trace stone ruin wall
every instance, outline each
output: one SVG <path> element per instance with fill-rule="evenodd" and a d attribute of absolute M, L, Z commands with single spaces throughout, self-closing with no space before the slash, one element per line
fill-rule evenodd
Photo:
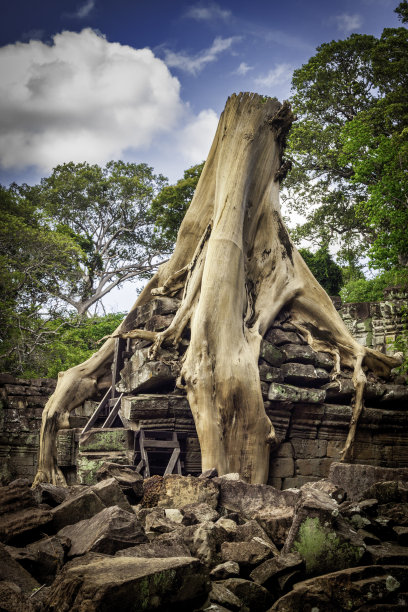
<path fill-rule="evenodd" d="M 350 372 L 345 371 L 337 382 L 330 384 L 331 357 L 324 353 L 316 353 L 304 342 L 288 319 L 282 315 L 268 332 L 262 344 L 259 367 L 266 412 L 273 422 L 280 444 L 272 453 L 269 483 L 278 488 L 295 487 L 327 476 L 331 463 L 338 460 L 347 435 L 352 410 L 351 403 L 353 388 Z M 146 430 L 165 429 L 178 431 L 185 473 L 198 474 L 201 468 L 199 446 L 192 416 L 185 395 L 173 387 L 177 371 L 171 361 L 171 355 L 164 355 L 164 360 L 153 362 L 148 360 L 146 343 L 134 341 L 132 348 L 135 352 L 124 368 L 118 388 L 126 394 L 122 401 L 121 416 L 130 429 L 93 430 L 80 440 L 80 433 L 96 406 L 97 402 L 87 402 L 70 417 L 70 428 L 60 432 L 58 443 L 59 464 L 69 481 L 92 484 L 94 471 L 107 459 L 126 464 L 134 461 L 133 430 L 142 427 Z M 20 476 L 32 478 L 36 471 L 38 443 L 42 409 L 55 387 L 55 381 L 48 379 L 22 380 L 4 374 L 0 378 L 0 477 L 5 481 Z M 369 380 L 365 395 L 365 407 L 357 432 L 354 462 L 387 467 L 408 467 L 408 387 L 398 377 L 392 384 Z M 394 289 L 389 291 L 382 303 L 339 305 L 340 313 L 351 331 L 360 343 L 391 353 L 391 343 L 402 328 L 400 307 L 408 305 L 408 300 Z M 168 326 L 177 308 L 177 300 L 158 298 L 136 310 L 134 327 L 159 330 Z"/>

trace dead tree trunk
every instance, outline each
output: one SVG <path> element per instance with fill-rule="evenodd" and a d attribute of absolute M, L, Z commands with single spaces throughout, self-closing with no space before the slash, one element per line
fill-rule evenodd
<path fill-rule="evenodd" d="M 330 299 L 314 278 L 291 241 L 280 215 L 279 184 L 284 168 L 282 157 L 286 135 L 293 119 L 289 104 L 251 94 L 241 94 L 230 97 L 221 117 L 211 150 L 191 204 L 181 227 L 173 256 L 151 280 L 116 333 L 121 335 L 132 330 L 134 308 L 148 301 L 154 295 L 173 295 L 183 290 L 181 305 L 171 325 L 164 332 L 153 334 L 152 353 L 158 352 L 163 341 L 178 343 L 185 326 L 191 326 L 191 340 L 183 359 L 179 384 L 185 387 L 200 441 L 203 469 L 216 467 L 220 474 L 235 471 L 251 482 L 265 482 L 268 476 L 269 448 L 274 439 L 273 427 L 264 410 L 258 368 L 260 344 L 262 338 L 282 308 L 290 307 L 292 321 L 304 335 L 313 348 L 329 352 L 335 356 L 338 372 L 341 363 L 354 368 L 356 399 L 350 433 L 344 452 L 351 447 L 362 400 L 365 379 L 363 362 L 374 371 L 385 373 L 396 364 L 395 360 L 359 345 L 348 332 Z M 65 427 L 69 412 L 98 391 L 104 383 L 112 360 L 113 340 L 109 339 L 101 349 L 86 362 L 61 374 L 55 391 L 44 411 L 41 433 L 39 465 L 36 481 L 64 482 L 56 462 L 56 435 L 58 428 Z"/>

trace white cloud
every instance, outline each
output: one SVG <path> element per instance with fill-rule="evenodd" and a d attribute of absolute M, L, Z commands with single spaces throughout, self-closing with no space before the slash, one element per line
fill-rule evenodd
<path fill-rule="evenodd" d="M 337 29 L 343 33 L 347 34 L 357 30 L 362 25 L 363 21 L 362 16 L 357 14 L 350 14 L 344 13 L 339 15 L 334 16 L 334 20 L 337 25 Z"/>
<path fill-rule="evenodd" d="M 117 43 L 111 43 L 89 28 L 79 33 L 66 31 L 54 36 L 52 46 L 36 41 L 17 43 L 0 48 L 0 164 L 7 169 L 20 169 L 30 165 L 47 172 L 55 165 L 69 161 L 99 163 L 122 156 L 129 148 L 142 150 L 150 146 L 154 138 L 160 137 L 189 123 L 192 131 L 195 123 L 205 120 L 201 116 L 195 117 L 180 98 L 180 84 L 177 78 L 173 77 L 162 60 L 156 58 L 150 49 L 136 49 Z"/>
<path fill-rule="evenodd" d="M 266 87 L 270 87 L 287 83 L 291 79 L 293 68 L 290 64 L 286 63 L 279 63 L 281 64 L 276 64 L 274 68 L 269 71 L 266 75 L 255 78 L 255 83 L 260 86 Z"/>
<path fill-rule="evenodd" d="M 74 13 L 69 16 L 75 17 L 79 19 L 82 19 L 88 16 L 94 8 L 95 6 L 95 0 L 85 0 L 84 4 L 78 7 L 78 8 L 75 13 Z"/>
<path fill-rule="evenodd" d="M 169 50 L 165 50 L 165 61 L 168 66 L 178 68 L 194 75 L 203 70 L 206 65 L 217 60 L 219 54 L 229 49 L 232 45 L 234 43 L 240 40 L 240 37 L 234 36 L 228 38 L 216 37 L 210 47 L 194 55 L 189 55 L 185 52 L 174 52 Z"/>
<path fill-rule="evenodd" d="M 234 72 L 234 74 L 236 74 L 244 76 L 251 70 L 253 70 L 253 67 L 249 65 L 245 62 L 242 62 Z"/>
<path fill-rule="evenodd" d="M 205 4 L 201 4 L 190 7 L 185 14 L 185 17 L 201 21 L 224 20 L 228 20 L 232 15 L 230 10 L 226 9 L 222 9 L 218 4 L 215 3 Z"/>
<path fill-rule="evenodd" d="M 211 109 L 207 109 L 200 112 L 197 117 L 191 117 L 189 122 L 181 131 L 178 137 L 179 148 L 183 153 L 186 160 L 192 160 L 187 163 L 195 164 L 205 160 L 209 151 L 215 134 L 218 123 L 218 115 Z"/>

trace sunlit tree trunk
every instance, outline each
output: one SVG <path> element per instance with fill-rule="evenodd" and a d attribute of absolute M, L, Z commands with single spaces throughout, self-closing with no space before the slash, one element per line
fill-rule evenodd
<path fill-rule="evenodd" d="M 351 447 L 362 402 L 365 379 L 362 363 L 383 374 L 396 364 L 393 359 L 359 345 L 348 332 L 330 299 L 311 273 L 291 241 L 281 218 L 279 200 L 279 181 L 286 169 L 282 159 L 286 135 L 293 119 L 289 105 L 253 94 L 231 95 L 221 116 L 212 147 L 192 201 L 181 227 L 173 256 L 150 281 L 116 334 L 139 335 L 132 325 L 134 308 L 150 300 L 153 295 L 173 295 L 178 291 L 184 291 L 181 304 L 170 326 L 161 333 L 152 333 L 152 354 L 159 352 L 163 342 L 177 345 L 186 326 L 191 325 L 191 340 L 183 360 L 179 384 L 185 388 L 196 426 L 201 448 L 203 469 L 216 467 L 219 473 L 238 472 L 250 482 L 267 482 L 270 444 L 274 442 L 274 429 L 264 410 L 258 368 L 261 339 L 283 307 L 290 308 L 291 319 L 313 348 L 329 352 L 335 357 L 337 372 L 342 364 L 353 367 L 356 396 L 352 424 L 344 453 Z M 35 481 L 61 482 L 63 478 L 56 464 L 56 433 L 59 427 L 67 426 L 67 416 L 71 410 L 96 393 L 105 379 L 112 360 L 113 339 L 108 339 L 99 351 L 86 362 L 63 373 L 44 411 L 41 434 L 39 468 Z"/>

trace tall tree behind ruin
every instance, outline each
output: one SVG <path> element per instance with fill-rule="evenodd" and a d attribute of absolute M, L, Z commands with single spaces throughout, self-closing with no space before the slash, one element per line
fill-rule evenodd
<path fill-rule="evenodd" d="M 314 278 L 290 239 L 280 215 L 279 184 L 286 167 L 282 157 L 286 136 L 294 119 L 289 104 L 247 93 L 231 96 L 220 119 L 215 138 L 192 202 L 181 226 L 173 255 L 151 280 L 116 333 L 148 338 L 152 341 L 151 355 L 159 352 L 162 344 L 171 342 L 177 346 L 184 328 L 190 325 L 191 339 L 183 360 L 179 382 L 186 390 L 200 442 L 203 468 L 216 467 L 220 474 L 235 471 L 251 482 L 267 482 L 270 448 L 275 439 L 273 427 L 264 410 L 258 368 L 258 361 L 261 339 L 283 307 L 289 308 L 292 320 L 313 348 L 326 351 L 335 356 L 337 372 L 342 364 L 353 368 L 356 399 L 352 424 L 345 451 L 351 446 L 362 400 L 365 378 L 362 363 L 383 374 L 396 364 L 395 360 L 359 345 L 348 332 L 330 299 Z M 36 481 L 64 482 L 56 461 L 56 435 L 59 428 L 68 426 L 68 413 L 86 399 L 95 396 L 109 373 L 114 341 L 111 337 L 90 359 L 60 375 L 57 388 L 44 410 L 41 433 L 39 465 Z M 132 330 L 133 310 L 157 295 L 175 295 L 182 292 L 181 304 L 170 326 L 161 333 Z"/>

